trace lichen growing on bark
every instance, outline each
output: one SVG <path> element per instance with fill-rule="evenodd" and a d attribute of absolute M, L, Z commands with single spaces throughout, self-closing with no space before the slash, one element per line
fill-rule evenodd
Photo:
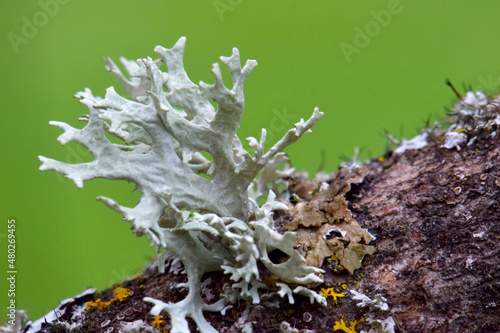
<path fill-rule="evenodd" d="M 146 296 L 143 301 L 154 304 L 151 313 L 157 316 L 163 311 L 169 314 L 172 332 L 186 332 L 188 328 L 187 316 L 195 321 L 200 332 L 216 332 L 202 312 L 222 310 L 230 298 L 221 296 L 219 301 L 208 304 L 201 297 L 201 280 L 204 274 L 221 270 L 232 278 L 233 301 L 251 299 L 255 304 L 261 301 L 259 289 L 270 289 L 261 280 L 259 269 L 260 264 L 284 282 L 303 285 L 321 282 L 321 268 L 304 265 L 304 259 L 293 247 L 296 237 L 292 232 L 281 234 L 276 231 L 273 220 L 273 211 L 288 208 L 284 204 L 276 201 L 272 189 L 263 193 L 266 187 L 254 179 L 264 167 L 264 177 L 276 178 L 277 167 L 284 159 L 281 151 L 307 133 L 323 114 L 316 108 L 308 120 L 301 120 L 267 151 L 265 151 L 266 131 L 262 130 L 260 139 L 247 138 L 254 155 L 245 150 L 236 133 L 244 108 L 243 83 L 257 63 L 250 59 L 241 68 L 239 52 L 235 47 L 231 56 L 220 58 L 231 74 L 232 88 L 225 87 L 218 63 L 213 65 L 214 84 L 201 83 L 197 85 L 190 81 L 183 67 L 185 38 L 181 38 L 171 50 L 159 46 L 154 49 L 162 59 L 141 58 L 135 62 L 122 59 L 122 63 L 128 73 L 128 79 L 110 59 L 106 59 L 108 69 L 124 87 L 131 99 L 120 96 L 113 87 L 108 88 L 104 98 L 95 97 L 88 88 L 75 96 L 89 109 L 89 114 L 81 119 L 88 123 L 83 129 L 76 129 L 63 122 L 49 122 L 65 131 L 57 140 L 63 144 L 74 141 L 87 149 L 95 159 L 89 163 L 70 164 L 40 156 L 41 170 L 52 170 L 62 173 L 79 187 L 83 187 L 83 181 L 99 178 L 133 181 L 142 195 L 136 207 L 123 207 L 110 198 L 102 197 L 97 199 L 122 215 L 124 220 L 131 222 L 135 235 L 148 235 L 152 245 L 165 249 L 165 254 L 174 255 L 183 263 L 188 280 L 176 287 L 187 288 L 189 292 L 183 300 L 175 303 Z M 293 289 L 294 293 L 308 296 L 324 305 L 325 299 L 308 288 L 298 286 Z M 275 263 L 269 257 L 269 253 L 277 250 L 287 256 L 287 261 Z M 259 207 L 254 199 L 267 194 L 266 203 Z M 163 270 L 166 256 L 162 254 L 155 265 Z M 107 138 L 106 133 L 120 140 L 123 144 L 114 143 Z M 165 62 L 169 72 L 164 72 L 158 67 Z M 291 288 L 288 299 L 293 302 Z M 216 110 L 209 101 L 216 101 Z"/>
<path fill-rule="evenodd" d="M 353 167 L 342 167 L 336 175 L 327 182 L 303 182 L 308 188 L 294 188 L 295 191 L 301 192 L 305 196 L 304 201 L 300 201 L 295 204 L 288 203 L 291 221 L 283 227 L 287 230 L 297 232 L 298 236 L 295 248 L 306 258 L 306 263 L 313 266 L 320 267 L 325 257 L 332 257 L 339 261 L 341 266 L 351 274 L 360 267 L 364 256 L 375 252 L 375 246 L 368 244 L 375 239 L 367 230 L 362 228 L 352 216 L 345 194 L 350 191 L 352 183 L 360 183 L 367 172 L 366 168 L 357 166 Z"/>
<path fill-rule="evenodd" d="M 248 287 L 249 299 L 239 299 L 239 293 L 228 287 L 229 275 L 219 271 L 210 272 L 201 277 L 199 303 L 217 307 L 216 297 L 209 290 L 224 290 L 225 297 L 235 301 L 234 305 L 226 306 L 221 313 L 205 313 L 206 322 L 217 330 L 227 332 L 278 332 L 331 332 L 336 329 L 376 332 L 500 332 L 500 286 L 499 282 L 500 192 L 500 99 L 469 92 L 450 112 L 451 122 L 447 130 L 436 124 L 410 140 L 398 141 L 399 147 L 361 165 L 357 163 L 355 168 L 343 168 L 327 179 L 311 181 L 286 172 L 281 174 L 289 185 L 285 197 L 289 210 L 272 212 L 285 201 L 277 202 L 271 194 L 266 205 L 249 207 L 260 213 L 247 222 L 273 223 L 278 231 L 311 229 L 315 235 L 327 233 L 342 242 L 344 251 L 351 243 L 363 245 L 362 255 L 369 253 L 370 246 L 377 246 L 377 251 L 365 259 L 361 268 L 351 267 L 352 274 L 336 266 L 339 261 L 325 260 L 322 264 L 324 283 L 306 288 L 283 282 L 270 274 L 260 281 L 269 288 L 279 292 L 260 295 Z M 180 302 L 195 295 L 189 295 L 193 287 L 183 271 L 192 269 L 163 254 L 156 263 L 157 269 L 147 269 L 142 275 L 123 282 L 122 287 L 132 291 L 131 296 L 100 311 L 89 311 L 85 320 L 74 320 L 88 299 L 111 299 L 112 288 L 95 295 L 84 293 L 61 304 L 53 322 L 44 324 L 44 332 L 55 332 L 66 328 L 97 332 L 123 328 L 149 331 L 156 318 L 149 314 L 154 305 L 143 302 L 144 297 Z M 197 215 L 172 209 L 160 218 L 161 225 L 184 232 L 200 231 L 211 237 L 238 230 L 236 219 L 225 220 L 213 212 Z M 273 266 L 288 258 L 286 251 L 276 257 L 269 249 L 264 250 Z M 266 182 L 254 182 L 251 196 L 263 194 L 267 188 Z M 321 298 L 314 291 L 320 290 L 319 295 L 331 295 L 326 308 L 309 301 Z M 249 276 L 252 284 L 252 273 L 240 271 L 241 267 L 228 265 L 231 275 Z M 237 250 L 245 247 L 245 237 L 240 234 L 231 238 L 239 240 L 229 245 Z M 147 145 L 152 144 L 142 132 L 123 128 Z M 355 220 L 354 238 L 347 238 L 348 231 L 343 229 Z M 317 251 L 312 240 L 310 249 L 298 249 L 306 256 Z M 275 179 L 279 173 L 274 165 L 267 170 L 270 178 Z M 199 323 L 189 322 L 184 328 L 194 332 Z M 316 244 L 329 249 L 322 253 L 332 253 L 328 243 L 321 240 Z M 210 167 L 200 160 L 202 166 L 194 169 L 208 172 Z M 188 244 L 196 246 L 209 244 L 202 241 Z M 321 256 L 314 254 L 311 259 L 319 263 Z M 161 302 L 153 302 L 161 310 L 166 308 Z M 253 295 L 259 297 L 260 304 L 253 304 Z M 166 322 L 164 328 L 172 330 L 172 322 Z M 189 286 L 188 290 L 166 286 Z M 199 222 L 212 217 L 213 223 Z M 285 241 L 289 250 L 292 238 Z M 258 140 L 251 140 L 255 147 L 259 146 Z M 239 260 L 248 261 L 249 256 L 242 256 Z M 294 291 L 307 297 L 292 295 Z M 334 250 L 340 244 L 335 240 Z"/>

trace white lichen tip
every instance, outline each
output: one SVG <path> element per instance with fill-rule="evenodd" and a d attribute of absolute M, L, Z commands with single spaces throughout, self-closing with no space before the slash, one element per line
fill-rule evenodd
<path fill-rule="evenodd" d="M 158 46 L 154 49 L 161 59 L 144 58 L 133 61 L 122 58 L 120 60 L 128 75 L 124 75 L 111 59 L 105 58 L 106 68 L 126 90 L 128 97 L 120 96 L 113 86 L 108 88 L 104 98 L 95 97 L 88 88 L 75 95 L 88 109 L 89 113 L 81 118 L 87 124 L 80 130 L 62 122 L 53 121 L 49 124 L 64 130 L 57 140 L 62 144 L 74 141 L 88 150 L 94 158 L 91 162 L 71 164 L 40 156 L 40 170 L 52 170 L 62 173 L 80 188 L 86 180 L 101 178 L 133 182 L 142 194 L 138 204 L 132 208 L 122 206 L 110 198 L 101 197 L 97 199 L 122 215 L 123 219 L 130 222 L 136 235 L 146 234 L 154 245 L 165 248 L 167 253 L 175 256 L 183 262 L 188 278 L 189 295 L 184 301 L 174 304 L 147 299 L 155 304 L 154 313 L 165 311 L 171 315 L 172 332 L 183 332 L 187 324 L 185 316 L 192 317 L 201 332 L 214 332 L 204 318 L 202 311 L 220 311 L 222 304 L 206 305 L 200 297 L 200 279 L 204 272 L 223 270 L 236 282 L 232 287 L 244 297 L 260 302 L 258 290 L 266 286 L 259 281 L 258 261 L 263 263 L 272 273 L 289 282 L 304 284 L 321 281 L 317 275 L 321 270 L 303 265 L 304 259 L 293 249 L 294 233 L 280 234 L 274 229 L 273 210 L 287 208 L 276 200 L 274 193 L 267 188 L 266 180 L 279 178 L 278 166 L 287 160 L 281 151 L 307 133 L 323 114 L 316 107 L 310 119 L 302 119 L 266 152 L 265 147 L 266 131 L 262 130 L 260 140 L 247 138 L 254 155 L 245 150 L 236 133 L 244 110 L 243 84 L 257 64 L 256 60 L 247 60 L 242 68 L 238 49 L 233 48 L 231 56 L 219 58 L 230 73 L 233 86 L 225 86 L 218 63 L 213 65 L 214 84 L 200 82 L 198 86 L 190 80 L 183 66 L 183 57 L 186 39 L 182 36 L 171 49 Z M 290 257 L 285 263 L 275 264 L 268 258 L 268 252 L 277 248 Z M 267 202 L 261 208 L 249 196 L 249 189 L 255 188 L 254 198 L 268 194 Z M 295 288 L 294 293 L 306 294 L 316 300 L 314 294 Z M 261 171 L 267 177 L 265 182 L 254 179 Z M 165 63 L 169 72 L 164 72 L 159 68 Z M 216 101 L 216 109 L 209 101 Z M 162 261 L 156 264 L 162 270 Z M 112 142 L 107 136 L 117 138 Z M 165 255 L 157 260 L 165 260 Z"/>

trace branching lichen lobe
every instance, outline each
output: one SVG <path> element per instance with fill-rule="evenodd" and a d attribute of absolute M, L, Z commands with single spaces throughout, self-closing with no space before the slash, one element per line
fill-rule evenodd
<path fill-rule="evenodd" d="M 122 60 L 131 76 L 126 79 L 108 59 L 109 69 L 125 87 L 132 100 L 124 99 L 109 88 L 105 99 L 94 97 L 88 90 L 79 95 L 89 110 L 88 125 L 80 131 L 60 122 L 50 123 L 65 130 L 58 140 L 63 144 L 72 140 L 88 148 L 97 160 L 123 162 L 124 168 L 118 169 L 111 163 L 103 163 L 113 171 L 99 169 L 94 162 L 73 166 L 42 157 L 42 170 L 52 169 L 63 173 L 81 187 L 84 180 L 99 177 L 135 181 L 144 196 L 135 208 L 122 207 L 107 197 L 100 199 L 132 222 L 137 234 L 147 234 L 153 243 L 168 249 L 141 277 L 126 281 L 121 285 L 133 292 L 121 302 L 114 302 L 100 312 L 92 306 L 85 321 L 73 322 L 69 310 L 56 322 L 44 324 L 46 333 L 70 327 L 103 333 L 110 328 L 138 327 L 147 331 L 159 313 L 169 313 L 170 319 L 161 324 L 171 332 L 214 331 L 236 332 L 253 328 L 255 332 L 290 331 L 296 329 L 315 332 L 330 332 L 335 329 L 387 332 L 500 332 L 500 245 L 500 134 L 500 100 L 469 91 L 452 111 L 451 126 L 445 130 L 436 125 L 410 140 L 401 140 L 398 148 L 364 164 L 345 165 L 326 181 L 308 181 L 287 171 L 277 171 L 277 165 L 285 159 L 278 151 L 300 138 L 322 115 L 317 109 L 309 120 L 299 122 L 268 152 L 264 152 L 265 130 L 260 139 L 248 138 L 254 156 L 244 150 L 235 132 L 244 105 L 241 92 L 243 80 L 255 65 L 251 60 L 241 69 L 237 50 L 229 57 L 220 59 L 231 71 L 234 87 L 230 90 L 223 85 L 218 65 L 214 65 L 215 84 L 197 86 L 187 79 L 182 64 L 184 39 L 171 49 L 157 48 L 169 67 L 169 74 L 157 70 L 161 62 L 143 58 L 136 63 Z M 289 181 L 286 199 L 275 200 L 266 183 L 280 177 Z M 189 184 L 196 178 L 202 189 L 188 189 L 176 197 L 171 195 L 184 185 L 157 186 L 177 175 Z M 85 302 L 111 298 L 111 289 L 90 297 L 89 292 L 66 303 L 81 309 Z M 133 173 L 137 158 L 156 169 L 142 178 Z M 122 138 L 126 145 L 110 144 L 103 131 Z M 320 289 L 326 294 L 338 296 L 324 308 Z M 193 200 L 199 192 L 212 194 L 222 185 L 220 195 Z M 215 150 L 211 151 L 202 139 L 212 135 Z M 174 91 L 188 91 L 191 99 L 176 98 Z M 158 160 L 180 168 L 176 172 L 154 162 Z M 258 206 L 253 199 L 267 194 L 266 204 Z M 183 129 L 190 129 L 196 134 L 190 143 Z M 265 181 L 252 178 L 264 167 Z M 157 136 L 159 128 L 168 129 L 170 137 Z M 218 110 L 211 109 L 207 97 L 218 102 Z M 212 290 L 224 290 L 221 299 Z M 202 152 L 212 154 L 213 161 L 204 157 Z M 269 289 L 271 293 L 261 294 L 258 289 Z M 290 211 L 273 212 L 286 206 Z M 221 177 L 226 171 L 231 177 Z"/>
<path fill-rule="evenodd" d="M 278 294 L 294 302 L 293 294 L 303 295 L 324 305 L 325 299 L 314 291 L 301 286 L 322 281 L 318 275 L 322 272 L 321 268 L 304 265 L 305 260 L 293 247 L 296 237 L 293 232 L 277 233 L 273 219 L 273 211 L 288 208 L 276 200 L 276 194 L 254 179 L 261 171 L 266 178 L 278 174 L 277 168 L 285 159 L 282 150 L 307 133 L 323 114 L 316 107 L 310 119 L 302 119 L 266 152 L 266 130 L 262 130 L 260 139 L 247 138 L 254 155 L 245 150 L 236 132 L 244 109 L 243 83 L 258 62 L 249 59 L 241 68 L 239 52 L 235 47 L 231 56 L 219 58 L 230 72 L 233 85 L 230 89 L 224 84 L 218 63 L 213 65 L 214 85 L 200 82 L 199 86 L 190 81 L 183 67 L 185 38 L 181 38 L 170 50 L 159 46 L 155 48 L 162 60 L 140 59 L 135 62 L 121 59 L 129 77 L 125 77 L 112 60 L 106 59 L 108 69 L 125 88 L 130 98 L 120 96 L 113 87 L 108 88 L 104 98 L 97 97 L 88 89 L 76 95 L 90 112 L 82 118 L 88 124 L 80 130 L 61 122 L 49 122 L 65 131 L 57 140 L 63 144 L 73 141 L 88 149 L 95 159 L 89 163 L 71 164 L 40 156 L 40 170 L 52 170 L 62 173 L 80 188 L 85 181 L 98 178 L 133 181 L 142 194 L 137 206 L 131 208 L 122 206 L 110 198 L 98 197 L 105 204 L 122 215 L 124 220 L 131 222 L 135 235 L 147 235 L 153 246 L 166 249 L 154 264 L 163 273 L 167 255 L 172 255 L 182 262 L 188 280 L 175 287 L 188 289 L 188 293 L 182 301 L 171 304 L 170 300 L 145 297 L 143 301 L 154 304 L 151 312 L 156 318 L 163 312 L 169 314 L 172 333 L 188 332 L 188 318 L 194 320 L 200 332 L 211 333 L 216 331 L 205 318 L 204 312 L 218 312 L 236 302 L 249 299 L 257 305 L 261 300 L 259 289 L 269 289 L 261 280 L 259 265 L 263 265 L 270 273 L 280 278 Z M 202 298 L 201 280 L 204 273 L 222 271 L 231 277 L 231 288 L 215 303 L 206 303 Z M 288 257 L 284 262 L 273 262 L 269 256 L 273 250 L 279 250 Z M 105 134 L 121 139 L 123 144 L 112 143 Z M 260 207 L 256 201 L 263 196 L 267 196 L 265 203 Z M 169 72 L 163 72 L 159 67 L 164 62 Z M 105 307 L 100 300 L 96 300 L 97 307 L 101 309 Z M 216 101 L 217 109 L 213 107 L 209 100 Z M 291 290 L 287 283 L 295 285 Z"/>

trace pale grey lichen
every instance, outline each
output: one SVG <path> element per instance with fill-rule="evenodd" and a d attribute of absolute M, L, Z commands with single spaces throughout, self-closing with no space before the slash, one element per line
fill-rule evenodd
<path fill-rule="evenodd" d="M 267 194 L 271 190 L 277 194 L 279 193 L 281 197 L 288 198 L 290 194 L 288 191 L 288 182 L 284 179 L 295 173 L 297 173 L 295 168 L 291 167 L 288 158 L 285 153 L 281 152 L 267 163 L 264 166 L 256 178 L 255 177 L 248 189 L 249 197 L 256 201 Z"/>
<path fill-rule="evenodd" d="M 389 141 L 398 146 L 393 152 L 397 155 L 403 154 L 408 150 L 415 150 L 424 148 L 433 140 L 438 140 L 442 142 L 441 148 L 460 151 L 463 147 L 473 145 L 477 138 L 477 134 L 485 129 L 490 132 L 492 137 L 495 136 L 500 125 L 500 101 L 499 97 L 489 98 L 481 91 L 468 91 L 463 97 L 459 95 L 460 99 L 449 113 L 450 117 L 448 128 L 444 129 L 440 123 L 436 122 L 430 127 L 422 129 L 422 133 L 409 140 L 404 139 L 400 140 L 395 139 L 392 135 L 387 134 Z"/>
<path fill-rule="evenodd" d="M 444 134 L 444 138 L 443 139 L 444 143 L 441 147 L 445 148 L 450 149 L 456 148 L 457 150 L 461 150 L 461 145 L 465 144 L 467 141 L 467 136 L 465 133 L 461 133 L 455 132 L 451 131 L 453 132 L 448 132 Z"/>
<path fill-rule="evenodd" d="M 373 299 L 355 290 L 349 290 L 353 296 L 352 298 L 357 302 L 357 306 L 363 308 L 367 308 L 368 312 L 364 314 L 365 321 L 373 327 L 368 331 L 361 331 L 361 333 L 395 333 L 395 323 L 392 316 L 388 316 L 383 314 L 389 312 L 389 307 L 387 303 L 387 299 L 378 293 Z"/>
<path fill-rule="evenodd" d="M 357 305 L 359 307 L 370 307 L 376 310 L 387 311 L 389 308 L 387 303 L 387 299 L 381 295 L 376 295 L 374 299 L 372 299 L 365 295 L 355 290 L 350 290 L 350 292 L 354 295 L 353 299 L 358 302 Z"/>
<path fill-rule="evenodd" d="M 311 333 L 316 332 L 313 330 L 303 329 L 299 330 L 291 326 L 287 321 L 283 321 L 280 325 L 279 327 L 281 333 Z"/>
<path fill-rule="evenodd" d="M 120 323 L 120 331 L 123 333 L 157 333 L 158 331 L 148 324 L 144 322 L 144 321 L 140 319 L 132 322 L 128 322 L 122 321 Z"/>
<path fill-rule="evenodd" d="M 369 331 L 365 331 L 363 330 L 359 333 L 395 333 L 396 324 L 394 320 L 391 316 L 386 318 L 387 319 L 377 319 L 370 315 L 369 315 L 365 318 L 365 322 L 366 322 L 372 326 L 372 327 Z"/>
<path fill-rule="evenodd" d="M 23 310 L 14 310 L 13 314 L 16 318 L 10 320 L 4 325 L 0 326 L 0 333 L 19 333 L 23 332 L 26 326 L 28 321 L 28 317 L 25 311 Z"/>
<path fill-rule="evenodd" d="M 39 156 L 42 163 L 40 170 L 52 170 L 62 173 L 80 188 L 87 179 L 102 178 L 134 182 L 142 194 L 137 206 L 131 208 L 122 206 L 110 198 L 100 197 L 98 199 L 122 215 L 125 220 L 131 222 L 136 235 L 146 234 L 154 246 L 166 248 L 165 254 L 160 256 L 156 264 L 162 272 L 169 255 L 177 257 L 183 264 L 188 281 L 177 287 L 188 287 L 189 293 L 185 299 L 175 304 L 147 297 L 143 300 L 154 304 L 151 314 L 157 315 L 165 310 L 170 316 L 173 332 L 187 332 L 187 317 L 193 318 L 201 332 L 216 332 L 203 316 L 203 311 L 220 311 L 226 302 L 225 297 L 210 305 L 203 302 L 201 295 L 201 278 L 204 273 L 223 270 L 234 282 L 232 289 L 238 291 L 239 297 L 250 299 L 255 303 L 260 302 L 259 289 L 267 288 L 260 280 L 257 263 L 261 262 L 270 272 L 288 283 L 303 284 L 321 282 L 320 269 L 303 265 L 305 259 L 292 248 L 297 235 L 291 232 L 280 234 L 275 230 L 272 216 L 275 209 L 286 209 L 285 205 L 274 200 L 276 185 L 270 185 L 281 173 L 290 173 L 277 167 L 286 159 L 281 151 L 307 133 L 323 114 L 316 108 L 308 121 L 301 120 L 266 152 L 264 148 L 266 131 L 262 130 L 260 139 L 248 138 L 253 155 L 246 151 L 236 133 L 244 108 L 243 83 L 257 63 L 251 59 L 241 68 L 239 52 L 235 47 L 230 57 L 221 57 L 221 61 L 229 70 L 233 83 L 231 90 L 224 85 L 219 65 L 213 64 L 214 84 L 195 84 L 188 78 L 183 65 L 185 38 L 181 38 L 171 50 L 159 46 L 154 49 L 162 59 L 120 60 L 128 73 L 128 79 L 110 59 L 106 59 L 108 69 L 124 87 L 131 99 L 120 96 L 113 87 L 108 88 L 104 98 L 95 97 L 89 89 L 76 95 L 89 110 L 89 114 L 80 119 L 88 123 L 82 130 L 61 122 L 49 122 L 65 131 L 57 140 L 63 144 L 74 141 L 87 149 L 95 159 L 89 163 L 70 164 Z M 284 263 L 273 263 L 267 254 L 277 249 L 289 257 Z M 296 287 L 295 291 L 323 303 L 321 299 L 303 287 Z M 255 199 L 267 194 L 267 201 L 260 208 Z M 123 144 L 114 143 L 107 138 L 106 133 L 121 140 Z M 161 63 L 167 63 L 168 73 L 159 69 Z M 263 178 L 255 180 L 261 169 Z M 216 101 L 216 110 L 209 101 Z"/>
<path fill-rule="evenodd" d="M 494 137 L 500 124 L 500 102 L 498 98 L 489 98 L 481 91 L 474 92 L 468 91 L 464 97 L 455 105 L 451 113 L 452 120 L 451 124 L 445 133 L 441 135 L 443 139 L 443 148 L 461 150 L 465 145 L 469 146 L 473 145 L 477 138 L 477 136 L 481 131 L 488 132 Z"/>
<path fill-rule="evenodd" d="M 423 133 L 416 136 L 410 140 L 403 139 L 399 142 L 400 146 L 394 150 L 394 153 L 399 155 L 403 154 L 406 150 L 420 149 L 428 145 L 428 133 Z"/>
<path fill-rule="evenodd" d="M 67 329 L 68 332 L 78 331 L 80 326 L 81 326 L 85 317 L 84 311 L 86 306 L 75 305 L 81 300 L 96 293 L 97 289 L 93 288 L 88 288 L 77 296 L 63 300 L 58 307 L 52 310 L 41 318 L 33 322 L 29 321 L 26 326 L 23 332 L 28 333 L 33 333 L 40 332 L 44 323 L 56 323 Z M 67 313 L 71 313 L 71 323 L 60 321 L 62 317 L 67 315 Z"/>

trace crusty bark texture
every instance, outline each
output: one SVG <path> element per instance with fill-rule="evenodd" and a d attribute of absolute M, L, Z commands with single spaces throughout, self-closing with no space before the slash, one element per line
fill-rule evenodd
<path fill-rule="evenodd" d="M 206 314 L 209 320 L 220 332 L 239 332 L 245 323 L 252 322 L 253 332 L 281 332 L 284 320 L 298 330 L 306 329 L 318 332 L 333 332 L 333 327 L 342 317 L 348 328 L 350 322 L 358 321 L 354 331 L 368 330 L 372 327 L 361 319 L 369 313 L 382 319 L 392 316 L 396 324 L 395 332 L 500 332 L 500 138 L 489 132 L 480 133 L 473 145 L 464 147 L 460 151 L 442 148 L 438 140 L 419 150 L 409 150 L 400 156 L 389 152 L 384 157 L 364 163 L 367 172 L 361 182 L 353 184 L 345 196 L 353 216 L 362 227 L 368 229 L 377 239 L 370 244 L 376 246 L 376 253 L 365 258 L 361 268 L 350 274 L 332 260 L 325 259 L 323 264 L 325 283 L 316 289 L 332 287 L 346 295 L 335 301 L 329 296 L 327 308 L 299 297 L 293 305 L 275 295 L 261 305 L 240 303 L 224 314 Z M 151 305 L 143 302 L 142 298 L 147 296 L 174 302 L 184 296 L 173 285 L 182 281 L 183 275 L 168 273 L 160 274 L 155 270 L 146 270 L 141 276 L 125 281 L 122 285 L 134 291 L 132 296 L 105 309 L 88 311 L 82 332 L 104 332 L 121 321 L 132 321 L 140 319 L 151 324 L 154 318 L 148 314 Z M 357 306 L 350 293 L 351 288 L 373 299 L 379 294 L 386 298 L 389 310 L 383 311 Z M 290 182 L 290 188 L 312 199 L 315 192 L 319 190 L 321 183 L 294 177 Z M 207 301 L 215 301 L 226 279 L 223 275 L 206 276 Z M 294 218 L 284 210 L 275 216 L 277 225 L 285 225 Z M 106 300 L 113 296 L 110 288 L 91 298 Z M 62 328 L 52 324 L 46 332 L 63 332 Z M 334 177 L 326 182 L 335 182 L 339 177 Z M 100 325 L 109 319 L 110 323 L 104 327 Z M 170 328 L 166 317 L 165 329 Z M 269 284 L 274 283 L 269 276 Z"/>
<path fill-rule="evenodd" d="M 365 274 L 361 282 L 363 288 L 370 288 L 376 293 L 382 293 L 388 300 L 391 314 L 402 332 L 500 332 L 500 143 L 497 137 L 491 137 L 491 133 L 483 132 L 475 143 L 458 151 L 441 148 L 438 142 L 419 150 L 408 151 L 402 156 L 389 157 L 385 163 L 371 162 L 368 166 L 370 171 L 362 183 L 354 187 L 349 194 L 350 208 L 359 223 L 377 235 L 377 253 L 363 261 Z"/>
<path fill-rule="evenodd" d="M 471 130 L 468 142 L 453 148 L 443 147 L 443 138 L 432 134 L 428 146 L 399 154 L 389 152 L 360 166 L 342 169 L 325 181 L 312 181 L 296 176 L 289 178 L 289 210 L 274 213 L 277 230 L 290 230 L 290 224 L 297 224 L 296 205 L 307 202 L 325 216 L 325 221 L 333 225 L 346 220 L 354 220 L 377 238 L 367 244 L 361 239 L 359 244 L 376 247 L 375 253 L 365 256 L 362 267 L 350 273 L 333 257 L 325 258 L 322 264 L 325 284 L 313 286 L 316 291 L 329 290 L 338 297 L 328 296 L 326 308 L 296 295 L 294 305 L 272 292 L 261 303 L 239 302 L 223 314 L 207 313 L 206 318 L 219 332 L 240 332 L 252 326 L 253 332 L 334 332 L 334 325 L 339 332 L 382 332 L 373 328 L 369 321 L 387 322 L 392 317 L 395 332 L 500 332 L 500 135 L 495 134 L 498 126 Z M 152 305 L 143 301 L 144 296 L 172 302 L 182 300 L 188 292 L 174 287 L 185 279 L 178 267 L 167 267 L 165 275 L 148 268 L 142 275 L 123 282 L 121 286 L 132 290 L 132 295 L 103 309 L 93 307 L 86 312 L 83 324 L 74 332 L 120 332 L 120 323 L 141 320 L 150 325 L 154 319 L 149 313 Z M 225 283 L 231 282 L 221 273 L 211 273 L 204 276 L 203 297 L 207 303 L 217 301 Z M 99 298 L 104 301 L 113 298 L 112 288 L 76 301 L 71 307 Z M 42 332 L 64 332 L 69 330 L 60 323 L 43 326 Z M 261 274 L 271 290 L 278 281 L 262 268 Z M 351 290 L 361 293 L 372 300 L 363 306 Z M 344 210 L 333 220 L 331 210 L 332 202 Z M 168 331 L 170 326 L 168 317 L 159 327 Z M 68 310 L 59 320 L 72 322 Z M 276 261 L 287 259 L 276 253 Z M 191 322 L 190 330 L 196 332 L 195 323 Z M 326 197 L 325 188 L 334 189 Z"/>

